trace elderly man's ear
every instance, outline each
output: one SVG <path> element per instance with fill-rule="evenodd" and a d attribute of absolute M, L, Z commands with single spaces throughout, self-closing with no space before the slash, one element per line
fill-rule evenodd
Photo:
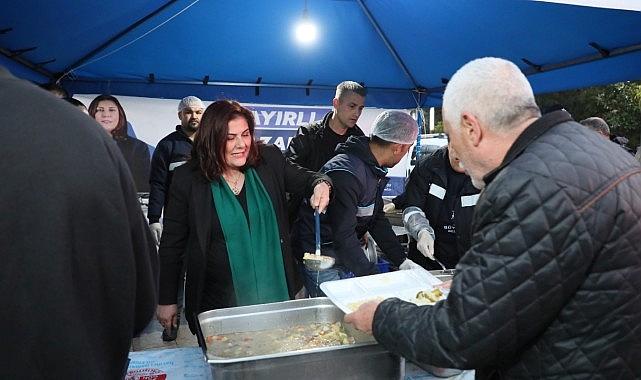
<path fill-rule="evenodd" d="M 462 138 L 467 139 L 468 143 L 472 146 L 477 147 L 484 136 L 484 131 L 480 123 L 479 119 L 472 114 L 467 112 L 464 112 L 461 117 L 461 132 Z"/>

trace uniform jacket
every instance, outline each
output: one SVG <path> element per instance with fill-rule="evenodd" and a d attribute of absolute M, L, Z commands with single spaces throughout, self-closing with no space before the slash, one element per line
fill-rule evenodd
<path fill-rule="evenodd" d="M 176 168 L 186 162 L 191 154 L 192 142 L 190 138 L 182 132 L 180 124 L 175 131 L 163 138 L 157 145 L 152 158 L 150 178 L 150 189 L 148 209 L 148 218 L 150 224 L 158 222 L 161 216 L 163 207 L 165 207 L 168 199 L 167 195 L 170 186 L 173 173 Z"/>
<path fill-rule="evenodd" d="M 470 246 L 471 231 L 470 230 L 476 202 L 480 191 L 473 186 L 470 178 L 466 174 L 454 172 L 450 167 L 447 145 L 428 156 L 420 160 L 410 175 L 404 194 L 404 204 L 400 208 L 415 206 L 422 209 L 436 234 L 435 256 L 449 268 L 453 268 Z M 445 233 L 441 227 L 434 224 L 439 221 L 439 216 L 446 196 L 453 196 L 457 198 L 454 210 L 454 220 L 456 227 L 456 244 L 439 244 L 441 235 Z M 464 177 L 464 183 L 457 194 L 452 194 L 456 191 L 450 187 L 448 179 L 453 176 Z M 421 264 L 421 259 L 427 263 L 427 259 L 416 249 L 416 243 L 414 240 L 410 245 L 410 258 Z M 439 269 L 438 264 L 434 264 L 433 269 Z"/>
<path fill-rule="evenodd" d="M 387 171 L 379 166 L 369 147 L 369 137 L 360 137 L 350 137 L 347 142 L 337 147 L 337 155 L 322 167 L 321 171 L 329 176 L 333 182 L 333 199 L 328 208 L 327 215 L 321 217 L 323 242 L 332 242 L 338 265 L 342 265 L 358 276 L 378 273 L 375 264 L 368 261 L 361 247 L 360 238 L 368 231 L 381 249 L 396 266 L 400 265 L 406 257 L 405 253 L 382 210 L 382 193 L 388 180 L 386 177 Z M 300 239 L 307 243 L 307 251 L 313 247 L 314 240 L 312 211 L 303 205 L 298 223 L 302 231 Z"/>
<path fill-rule="evenodd" d="M 394 299 L 382 302 L 375 314 L 373 331 L 377 340 L 389 349 L 409 359 L 442 367 L 475 368 L 478 379 L 641 379 L 641 246 L 638 242 L 641 230 L 641 167 L 628 153 L 572 120 L 566 111 L 557 111 L 544 116 L 527 128 L 515 142 L 498 168 L 485 177 L 486 186 L 477 204 L 472 229 L 471 247 L 459 263 L 448 299 L 433 306 L 419 307 Z"/>

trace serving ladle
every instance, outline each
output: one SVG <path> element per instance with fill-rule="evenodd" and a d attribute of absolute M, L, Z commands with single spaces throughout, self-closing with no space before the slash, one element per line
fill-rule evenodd
<path fill-rule="evenodd" d="M 307 269 L 311 271 L 319 271 L 331 268 L 334 265 L 335 261 L 334 257 L 321 255 L 320 223 L 320 215 L 317 208 L 314 213 L 315 229 L 315 253 L 305 253 L 303 259 L 304 264 Z"/>

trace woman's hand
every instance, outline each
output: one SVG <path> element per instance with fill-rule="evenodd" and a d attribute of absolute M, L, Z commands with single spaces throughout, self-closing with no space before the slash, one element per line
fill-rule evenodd
<path fill-rule="evenodd" d="M 170 305 L 157 305 L 157 319 L 162 326 L 166 329 L 170 329 L 172 326 L 177 327 L 178 323 L 177 318 L 177 304 Z"/>
<path fill-rule="evenodd" d="M 326 209 L 330 199 L 330 194 L 331 188 L 327 182 L 323 181 L 317 184 L 314 188 L 313 194 L 310 199 L 310 204 L 312 208 L 317 209 L 322 213 L 324 213 Z"/>

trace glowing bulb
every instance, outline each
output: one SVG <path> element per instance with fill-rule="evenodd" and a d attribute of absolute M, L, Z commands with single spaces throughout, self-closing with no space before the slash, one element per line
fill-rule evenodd
<path fill-rule="evenodd" d="M 317 28 L 315 24 L 310 21 L 307 17 L 304 17 L 297 25 L 295 29 L 295 35 L 297 40 L 302 44 L 308 45 L 312 43 L 316 40 L 317 36 Z"/>

